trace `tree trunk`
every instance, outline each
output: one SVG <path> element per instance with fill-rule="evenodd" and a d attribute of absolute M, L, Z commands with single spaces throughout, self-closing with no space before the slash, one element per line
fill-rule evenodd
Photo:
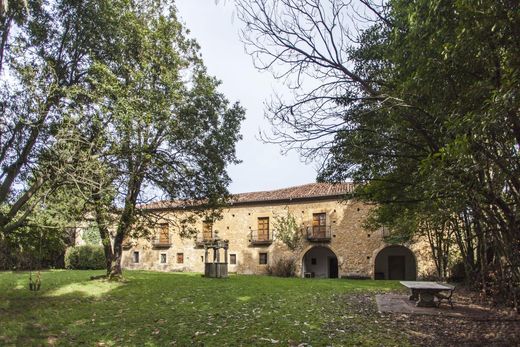
<path fill-rule="evenodd" d="M 118 225 L 116 234 L 113 243 L 113 252 L 110 267 L 108 273 L 109 279 L 118 279 L 122 277 L 122 269 L 121 265 L 123 248 L 121 247 L 125 236 L 128 235 L 133 224 L 135 216 L 135 208 L 138 195 L 141 189 L 141 185 L 143 180 L 143 177 L 139 175 L 132 175 L 128 182 L 127 194 L 125 199 L 125 203 Z M 142 164 L 146 166 L 146 163 Z"/>

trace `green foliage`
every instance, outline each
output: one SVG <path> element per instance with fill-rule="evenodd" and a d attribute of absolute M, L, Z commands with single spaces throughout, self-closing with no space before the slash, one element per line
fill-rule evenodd
<path fill-rule="evenodd" d="M 520 185 L 519 44 L 520 13 L 516 2 L 487 0 L 479 1 L 416 1 L 394 0 L 381 4 L 374 1 L 348 2 L 311 0 L 303 3 L 297 1 L 239 0 L 239 17 L 247 24 L 244 36 L 260 67 L 272 70 L 291 85 L 295 98 L 275 98 L 267 113 L 273 125 L 273 142 L 298 148 L 307 159 L 325 158 L 318 180 L 335 181 L 353 180 L 360 183 L 353 197 L 376 205 L 366 223 L 370 227 L 391 229 L 391 242 L 413 241 L 417 236 L 428 236 L 439 273 L 444 273 L 452 254 L 464 260 L 469 283 L 477 283 L 485 291 L 516 305 L 520 300 L 511 288 L 520 285 Z M 305 88 L 305 73 L 318 81 Z M 372 20 L 354 16 L 366 10 Z"/>
<path fill-rule="evenodd" d="M 83 232 L 82 237 L 83 241 L 88 245 L 92 245 L 97 246 L 101 245 L 101 239 L 99 231 L 99 229 L 95 223 L 91 223 Z"/>
<path fill-rule="evenodd" d="M 295 257 L 280 256 L 282 257 L 278 257 L 269 264 L 268 263 L 267 270 L 268 274 L 272 276 L 283 277 L 294 277 L 296 274 L 296 267 L 297 263 Z"/>
<path fill-rule="evenodd" d="M 294 215 L 288 212 L 286 216 L 279 216 L 281 215 L 274 216 L 274 220 L 273 227 L 276 232 L 276 238 L 282 242 L 292 251 L 294 251 L 302 247 L 303 242 L 304 238 L 302 234 L 299 226 Z"/>
<path fill-rule="evenodd" d="M 102 246 L 86 245 L 76 246 L 67 248 L 65 255 L 65 267 L 68 269 L 84 270 L 93 269 L 102 269 L 106 268 L 106 262 L 103 248 Z"/>

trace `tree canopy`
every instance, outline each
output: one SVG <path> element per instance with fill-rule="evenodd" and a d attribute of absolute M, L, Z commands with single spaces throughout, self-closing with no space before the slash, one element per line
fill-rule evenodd
<path fill-rule="evenodd" d="M 228 164 L 238 162 L 235 153 L 235 144 L 240 138 L 239 128 L 245 112 L 238 104 L 230 104 L 218 90 L 219 81 L 208 74 L 200 56 L 198 44 L 187 35 L 187 31 L 179 21 L 173 1 L 107 1 L 46 1 L 10 2 L 2 17 L 2 89 L 2 113 L 0 145 L 0 162 L 2 169 L 0 184 L 0 235 L 4 237 L 23 227 L 35 226 L 37 211 L 50 211 L 46 204 L 48 196 L 61 197 L 61 202 L 77 207 L 82 212 L 70 216 L 72 225 L 75 217 L 94 216 L 105 247 L 108 271 L 115 276 L 121 275 L 122 241 L 143 216 L 139 207 L 155 196 L 176 199 L 206 200 L 207 205 L 217 209 L 226 199 L 229 180 L 226 170 Z"/>
<path fill-rule="evenodd" d="M 275 130 L 267 139 L 298 150 L 308 158 L 322 160 L 319 180 L 338 181 L 349 179 L 362 183 L 354 194 L 356 198 L 377 204 L 366 224 L 373 228 L 390 227 L 393 241 L 413 240 L 416 235 L 429 235 L 433 253 L 445 258 L 445 251 L 458 254 L 465 265 L 468 278 L 489 293 L 515 302 L 512 288 L 520 284 L 520 188 L 518 180 L 520 169 L 519 65 L 520 47 L 517 39 L 520 19 L 516 4 L 508 1 L 392 1 L 381 3 L 364 0 L 348 2 L 332 0 L 278 0 L 238 1 L 239 16 L 246 24 L 243 37 L 260 68 L 272 70 L 276 76 L 286 79 L 294 90 L 293 99 L 278 97 L 270 105 L 268 116 Z M 439 276 L 447 266 L 438 262 Z"/>

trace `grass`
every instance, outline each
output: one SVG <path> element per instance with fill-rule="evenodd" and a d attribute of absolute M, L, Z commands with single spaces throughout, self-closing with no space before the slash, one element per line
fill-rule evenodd
<path fill-rule="evenodd" d="M 373 293 L 399 289 L 396 281 L 291 279 L 262 276 L 232 276 L 227 279 L 206 279 L 197 274 L 126 271 L 124 283 L 112 283 L 101 280 L 89 281 L 90 276 L 102 274 L 102 271 L 63 271 L 42 272 L 42 289 L 36 293 L 28 290 L 28 273 L 0 272 L 0 345 L 49 345 L 162 346 L 166 345 L 187 346 L 250 346 L 254 345 L 285 346 L 306 343 L 313 346 L 386 345 L 407 345 L 403 332 L 389 330 L 377 322 L 378 316 L 374 308 Z"/>

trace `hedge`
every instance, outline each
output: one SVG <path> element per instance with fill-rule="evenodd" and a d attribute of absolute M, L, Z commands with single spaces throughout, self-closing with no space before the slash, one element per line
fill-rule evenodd
<path fill-rule="evenodd" d="M 81 246 L 69 247 L 65 254 L 65 267 L 68 269 L 104 269 L 106 266 L 106 264 L 103 247 L 102 246 L 86 245 Z"/>

